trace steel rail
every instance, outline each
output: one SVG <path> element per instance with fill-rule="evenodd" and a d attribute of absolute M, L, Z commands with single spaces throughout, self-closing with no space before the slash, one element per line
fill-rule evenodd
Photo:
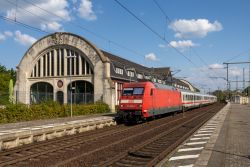
<path fill-rule="evenodd" d="M 121 153 L 113 158 L 107 160 L 107 161 L 98 164 L 95 166 L 111 166 L 115 163 L 129 155 L 136 154 L 136 152 L 144 147 L 157 140 L 167 135 L 168 136 L 169 134 L 182 127 L 186 124 L 198 119 L 199 118 L 207 115 L 209 113 L 205 112 L 201 114 L 186 121 L 179 125 L 172 128 L 167 131 L 152 138 L 147 140 L 139 145 L 131 148 L 127 151 Z M 177 145 L 184 141 L 184 139 L 185 139 L 203 124 L 204 124 L 205 121 L 203 121 L 198 125 L 194 131 L 190 131 L 189 133 L 185 135 L 180 139 L 178 141 L 180 142 L 178 142 L 174 145 L 169 147 L 168 149 L 171 150 L 176 147 L 176 144 Z M 156 160 L 158 163 L 158 159 L 162 158 L 162 155 L 159 158 L 158 155 L 154 161 L 154 158 L 150 164 L 149 162 L 149 166 L 153 164 Z M 139 155 L 139 157 L 145 160 L 146 159 L 150 157 L 150 155 Z M 209 111 L 216 109 L 218 107 L 213 108 L 209 109 Z M 211 119 L 210 118 L 212 117 L 210 117 L 205 120 Z M 164 154 L 163 155 L 166 155 L 164 150 Z M 167 150 L 166 152 L 168 152 Z"/>
<path fill-rule="evenodd" d="M 100 134 L 97 132 L 93 131 L 89 132 L 90 134 L 79 133 L 78 135 L 66 136 L 61 138 L 57 138 L 49 140 L 43 142 L 33 143 L 29 145 L 26 145 L 22 147 L 15 148 L 10 150 L 6 150 L 2 152 L 0 152 L 0 166 L 9 165 L 13 164 L 29 159 L 41 156 L 50 153 L 63 150 L 64 149 L 76 146 L 80 144 L 86 143 L 92 141 L 108 136 L 112 136 L 129 131 L 133 129 L 137 129 L 145 127 L 145 125 L 144 124 L 140 124 L 136 126 L 126 127 L 122 125 L 119 125 L 119 127 L 124 127 L 126 128 L 121 130 L 117 127 L 111 128 L 111 130 L 105 131 L 104 132 Z M 160 123 L 165 120 L 162 119 L 158 119 L 160 120 L 155 121 L 155 123 Z M 71 141 L 74 140 L 78 140 L 80 141 L 73 142 Z M 88 137 L 83 139 L 81 137 Z M 24 157 L 22 157 L 23 152 L 24 153 Z M 95 135 L 97 136 L 92 136 L 90 135 Z M 170 118 L 166 118 L 164 119 L 168 119 Z M 71 143 L 66 143 L 69 142 Z"/>
<path fill-rule="evenodd" d="M 90 155 L 99 151 L 107 149 L 116 145 L 118 145 L 126 141 L 131 140 L 132 140 L 138 137 L 146 134 L 158 130 L 156 129 L 160 129 L 164 127 L 170 127 L 168 126 L 177 122 L 180 122 L 186 119 L 189 119 L 189 117 L 181 117 L 181 118 L 174 120 L 170 122 L 167 122 L 154 128 L 141 132 L 135 134 L 122 139 L 105 146 L 98 148 L 89 152 L 84 153 L 76 156 L 72 158 L 66 160 L 56 164 L 56 166 L 58 166 L 66 164 L 74 161 L 78 159 L 81 159 L 86 156 L 92 156 Z M 121 157 L 127 155 L 127 149 L 126 151 L 122 153 L 117 156 L 114 157 L 115 160 L 116 158 L 117 157 Z M 175 127 L 174 127 L 171 132 L 175 129 L 177 128 Z M 97 166 L 103 166 L 99 164 L 98 164 Z M 191 117 L 194 115 L 190 116 Z M 174 126 L 176 125 L 171 125 Z M 196 112 L 195 114 L 197 114 Z M 170 134 L 170 131 L 169 132 Z"/>

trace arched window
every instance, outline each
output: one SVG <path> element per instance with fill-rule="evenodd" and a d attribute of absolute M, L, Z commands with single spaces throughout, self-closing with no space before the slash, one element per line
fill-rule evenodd
<path fill-rule="evenodd" d="M 72 98 L 72 103 L 79 104 L 93 103 L 94 99 L 94 90 L 93 86 L 90 82 L 84 81 L 75 81 L 73 82 L 72 83 L 72 87 L 71 89 L 71 84 L 69 84 L 67 89 L 68 91 L 68 103 L 70 103 Z"/>
<path fill-rule="evenodd" d="M 39 103 L 43 101 L 52 100 L 53 100 L 53 86 L 48 83 L 44 82 L 40 82 L 33 84 L 30 89 L 30 102 L 33 103 Z"/>
<path fill-rule="evenodd" d="M 35 64 L 32 70 L 30 78 L 52 77 L 67 76 L 76 76 L 91 75 L 93 74 L 93 70 L 91 64 L 84 54 L 81 52 L 73 48 L 69 49 L 70 48 L 53 48 L 55 49 L 50 49 L 42 54 Z"/>

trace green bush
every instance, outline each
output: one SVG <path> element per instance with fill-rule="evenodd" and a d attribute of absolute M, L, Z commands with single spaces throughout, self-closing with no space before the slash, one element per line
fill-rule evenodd
<path fill-rule="evenodd" d="M 70 116 L 70 105 L 60 105 L 59 103 L 52 101 L 46 101 L 48 102 L 43 102 L 39 104 L 33 104 L 29 106 L 28 105 L 20 104 L 13 104 L 7 105 L 5 109 L 0 109 L 0 123 L 7 123 L 25 121 L 44 119 L 58 118 L 62 117 L 66 117 Z M 103 103 L 98 103 L 94 104 L 76 105 L 75 104 L 72 106 L 73 116 L 87 115 L 90 114 L 105 113 L 110 112 L 109 106 L 107 104 Z"/>
<path fill-rule="evenodd" d="M 0 105 L 5 105 L 10 103 L 9 100 L 9 95 L 10 94 L 6 93 L 0 91 Z"/>

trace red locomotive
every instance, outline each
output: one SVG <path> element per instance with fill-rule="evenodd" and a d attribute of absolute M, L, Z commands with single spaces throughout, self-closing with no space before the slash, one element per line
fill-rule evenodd
<path fill-rule="evenodd" d="M 167 113 L 172 112 L 180 111 L 186 108 L 191 108 L 191 105 L 187 106 L 185 101 L 186 93 L 182 92 L 171 86 L 156 83 L 148 82 L 134 82 L 130 83 L 124 83 L 122 94 L 120 100 L 119 109 L 116 120 L 119 122 L 121 121 L 130 122 L 137 122 L 163 114 Z M 189 104 L 193 103 L 196 107 L 198 103 L 203 104 L 208 104 L 209 102 L 204 103 L 204 99 L 208 99 L 205 97 L 213 98 L 213 103 L 217 97 L 209 95 L 205 95 L 194 93 L 188 92 L 189 94 L 193 94 L 192 99 Z M 197 101 L 199 98 L 199 102 Z"/>

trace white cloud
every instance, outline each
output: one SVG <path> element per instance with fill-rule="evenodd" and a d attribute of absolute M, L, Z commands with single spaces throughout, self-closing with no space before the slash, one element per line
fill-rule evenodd
<path fill-rule="evenodd" d="M 77 3 L 77 0 L 72 0 L 72 3 L 75 4 Z"/>
<path fill-rule="evenodd" d="M 82 18 L 90 21 L 98 19 L 97 18 L 97 17 L 92 8 L 93 8 L 92 2 L 89 0 L 81 0 L 80 6 L 78 10 L 78 15 Z"/>
<path fill-rule="evenodd" d="M 20 43 L 20 44 L 28 46 L 33 44 L 37 39 L 36 39 L 33 37 L 29 35 L 25 34 L 22 34 L 19 30 L 15 32 L 15 36 L 14 40 Z"/>
<path fill-rule="evenodd" d="M 150 53 L 146 55 L 145 54 L 145 59 L 151 61 L 158 61 L 159 60 L 155 54 L 154 53 Z"/>
<path fill-rule="evenodd" d="M 66 21 L 70 21 L 71 20 L 70 13 L 69 8 L 68 10 L 69 5 L 67 0 L 39 0 L 31 3 L 35 4 L 34 5 L 23 2 L 18 3 L 18 10 L 17 10 L 12 6 L 14 5 L 6 5 L 6 2 L 4 2 L 0 1 L 0 6 L 2 5 L 6 6 L 4 7 L 6 8 L 0 7 L 0 11 L 7 14 L 5 16 L 11 19 L 15 19 L 16 15 L 16 19 L 33 26 L 39 26 L 45 30 L 60 31 L 62 30 L 62 26 L 61 23 Z M 48 11 L 55 14 L 55 15 L 51 14 L 45 11 Z"/>
<path fill-rule="evenodd" d="M 227 83 L 226 79 L 227 73 L 226 69 L 223 69 L 223 65 L 218 63 L 216 63 L 208 65 L 208 67 L 203 67 L 195 68 L 188 70 L 184 71 L 188 74 L 185 75 L 188 76 L 188 80 L 193 84 L 198 86 L 198 88 L 205 89 L 206 89 L 207 92 L 210 87 L 212 91 L 213 90 L 217 90 L 218 88 L 226 90 L 227 88 Z M 229 68 L 229 73 L 228 77 L 229 81 L 237 81 L 235 80 L 242 81 L 243 79 L 243 71 L 241 67 L 239 66 L 235 66 L 231 65 Z M 237 86 L 237 82 L 230 82 L 231 88 L 231 90 L 235 90 L 236 88 L 237 87 L 241 89 L 242 88 L 242 84 L 240 81 Z M 215 69 L 213 70 L 209 68 L 211 68 L 218 68 L 220 69 Z M 249 72 L 247 74 L 245 70 L 245 75 L 248 76 Z"/>
<path fill-rule="evenodd" d="M 190 72 L 188 69 L 186 72 L 188 76 L 188 80 L 193 84 L 199 89 L 200 89 L 202 93 L 207 92 L 208 92 L 210 88 L 210 91 L 217 90 L 219 86 L 220 89 L 226 89 L 226 82 L 224 77 L 226 76 L 225 70 L 224 70 L 210 71 L 212 70 L 208 68 L 214 65 L 210 65 L 207 67 L 202 67 L 190 69 Z M 214 77 L 215 78 L 210 78 L 210 77 Z"/>
<path fill-rule="evenodd" d="M 242 69 L 240 69 L 236 67 L 229 69 L 229 74 L 235 77 L 238 76 L 242 76 Z"/>
<path fill-rule="evenodd" d="M 4 31 L 2 34 L 0 31 L 0 41 L 3 41 L 7 39 L 7 38 L 12 36 L 14 34 L 12 32 L 8 31 Z"/>
<path fill-rule="evenodd" d="M 177 49 L 181 49 L 179 50 L 184 51 L 187 49 L 191 47 L 197 46 L 197 44 L 195 44 L 190 40 L 182 40 L 180 41 L 171 41 L 169 44 L 169 46 L 171 46 Z"/>
<path fill-rule="evenodd" d="M 9 37 L 13 36 L 13 33 L 10 31 L 4 31 L 4 35 L 7 37 Z"/>
<path fill-rule="evenodd" d="M 158 47 L 162 48 L 166 48 L 166 45 L 162 44 L 159 44 Z"/>
<path fill-rule="evenodd" d="M 6 38 L 4 37 L 6 36 L 1 33 L 0 34 L 0 41 L 4 41 Z"/>
<path fill-rule="evenodd" d="M 62 26 L 62 25 L 57 22 L 53 21 L 55 22 L 51 22 L 46 24 L 42 24 L 41 27 L 43 30 L 47 30 L 58 31 L 63 31 Z"/>
<path fill-rule="evenodd" d="M 188 20 L 184 19 L 179 19 L 181 20 L 176 20 L 169 25 L 169 28 L 175 31 L 175 37 L 182 38 L 201 38 L 207 36 L 208 33 L 211 32 L 217 31 L 221 31 L 222 29 L 223 28 L 221 23 L 217 21 L 214 21 L 214 23 L 210 23 L 209 20 L 205 19 L 199 19 L 195 20 L 195 19 Z"/>
<path fill-rule="evenodd" d="M 209 65 L 209 68 L 216 69 L 223 69 L 225 67 L 221 64 L 216 63 L 214 64 Z"/>

